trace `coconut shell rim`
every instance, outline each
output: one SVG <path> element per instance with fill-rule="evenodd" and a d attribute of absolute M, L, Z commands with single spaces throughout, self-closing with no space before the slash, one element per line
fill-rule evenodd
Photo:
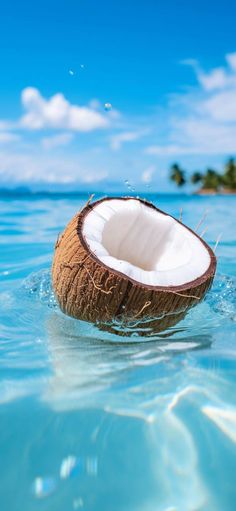
<path fill-rule="evenodd" d="M 214 277 L 217 264 L 216 256 L 210 246 L 194 231 L 179 220 L 158 208 L 152 203 L 144 199 L 128 196 L 119 197 L 117 196 L 112 196 L 110 197 L 104 197 L 93 202 L 87 203 L 83 209 L 78 213 L 77 234 L 82 245 L 92 259 L 103 268 L 107 270 L 112 274 L 116 275 L 124 279 L 141 288 L 145 288 L 151 290 L 167 292 L 177 292 L 192 289 L 197 286 L 202 284 L 210 278 Z M 142 283 L 111 267 L 102 262 L 91 250 L 84 237 L 82 231 L 85 218 L 95 206 L 105 201 L 114 200 L 136 200 L 157 211 L 166 216 L 170 217 L 183 226 L 199 239 L 209 253 L 210 261 L 208 269 L 198 278 L 181 285 L 175 286 L 158 286 Z"/>

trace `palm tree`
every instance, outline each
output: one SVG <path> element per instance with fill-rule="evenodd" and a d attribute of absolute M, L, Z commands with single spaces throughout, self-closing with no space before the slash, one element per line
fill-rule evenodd
<path fill-rule="evenodd" d="M 202 182 L 203 178 L 203 174 L 198 171 L 197 171 L 193 173 L 191 177 L 191 182 L 192 184 L 196 184 Z"/>
<path fill-rule="evenodd" d="M 202 184 L 203 182 L 202 188 L 205 189 L 211 189 L 217 191 L 222 183 L 222 176 L 219 174 L 214 170 L 210 168 L 208 168 L 202 178 Z"/>
<path fill-rule="evenodd" d="M 177 184 L 178 188 L 179 187 L 183 186 L 186 182 L 185 173 L 179 166 L 177 163 L 174 163 L 171 167 L 170 179 Z"/>
<path fill-rule="evenodd" d="M 230 158 L 226 163 L 224 171 L 223 179 L 223 183 L 227 188 L 235 190 L 236 188 L 236 163 L 234 159 L 232 158 Z"/>

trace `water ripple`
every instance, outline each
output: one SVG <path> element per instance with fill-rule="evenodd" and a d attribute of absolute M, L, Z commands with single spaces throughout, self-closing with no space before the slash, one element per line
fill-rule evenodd
<path fill-rule="evenodd" d="M 67 317 L 58 308 L 51 285 L 50 269 L 54 243 L 58 233 L 82 204 L 76 196 L 74 199 L 58 198 L 56 203 L 48 198 L 20 201 L 2 201 L 0 211 L 2 225 L 0 311 L 0 414 L 1 459 L 2 463 L 1 488 L 6 489 L 3 501 L 6 509 L 32 510 L 39 506 L 55 511 L 67 509 L 100 509 L 150 511 L 201 511 L 231 511 L 235 498 L 236 442 L 235 399 L 236 352 L 235 335 L 236 286 L 234 262 L 235 244 L 232 240 L 234 217 L 226 212 L 233 199 L 212 198 L 211 205 L 214 213 L 209 219 L 209 235 L 213 245 L 219 233 L 224 230 L 224 238 L 218 248 L 219 272 L 205 300 L 190 311 L 176 327 L 159 334 L 154 333 L 147 322 L 145 335 L 138 321 L 127 326 L 116 320 L 110 325 L 93 325 Z M 210 199 L 188 197 L 160 198 L 157 205 L 178 216 L 180 207 L 184 206 L 184 219 L 191 225 L 196 225 Z M 103 329 L 111 326 L 119 335 Z"/>

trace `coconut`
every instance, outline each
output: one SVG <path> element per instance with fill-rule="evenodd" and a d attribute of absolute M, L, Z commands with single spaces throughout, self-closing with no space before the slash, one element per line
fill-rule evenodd
<path fill-rule="evenodd" d="M 214 277 L 216 266 L 216 258 L 210 247 L 193 231 L 181 222 L 157 208 L 147 201 L 131 197 L 114 197 L 87 203 L 82 210 L 73 217 L 56 243 L 52 271 L 53 286 L 61 310 L 69 316 L 91 322 L 109 323 L 118 318 L 127 321 L 141 321 L 151 318 L 157 326 L 157 332 L 177 323 L 184 315 L 189 308 L 199 303 L 211 285 Z"/>

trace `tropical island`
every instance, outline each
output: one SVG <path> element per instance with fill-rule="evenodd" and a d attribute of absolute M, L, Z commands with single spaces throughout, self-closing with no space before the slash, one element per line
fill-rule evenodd
<path fill-rule="evenodd" d="M 170 172 L 170 179 L 175 182 L 178 187 L 182 187 L 189 182 L 194 185 L 200 185 L 200 186 L 195 193 L 200 194 L 215 194 L 219 193 L 226 194 L 236 194 L 236 162 L 234 158 L 229 158 L 225 165 L 222 173 L 220 173 L 215 170 L 211 168 L 207 168 L 205 172 L 195 171 L 190 177 L 190 179 L 187 179 L 186 172 L 182 169 L 178 163 L 174 163 L 171 167 Z"/>

